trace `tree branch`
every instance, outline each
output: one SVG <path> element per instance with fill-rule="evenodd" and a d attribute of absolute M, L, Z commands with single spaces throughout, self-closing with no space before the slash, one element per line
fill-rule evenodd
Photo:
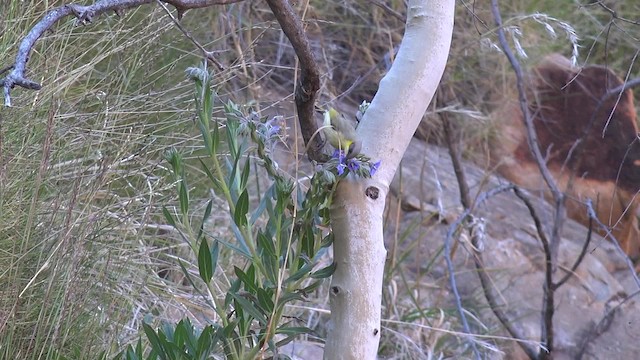
<path fill-rule="evenodd" d="M 529 212 L 533 220 L 539 237 L 542 243 L 545 257 L 545 280 L 543 286 L 543 304 L 541 314 L 542 320 L 541 337 L 541 341 L 547 351 L 540 351 L 537 358 L 541 360 L 545 359 L 549 359 L 553 357 L 552 353 L 554 349 L 554 339 L 553 318 L 555 310 L 554 304 L 555 290 L 553 282 L 553 269 L 554 261 L 550 245 L 538 216 L 533 205 L 528 198 L 518 187 L 514 187 L 514 191 L 517 197 L 523 201 Z"/>
<path fill-rule="evenodd" d="M 61 19 L 71 15 L 75 16 L 79 24 L 87 24 L 92 22 L 94 18 L 112 10 L 119 16 L 127 9 L 138 7 L 152 2 L 155 0 L 102 0 L 90 5 L 68 4 L 49 11 L 31 30 L 20 43 L 11 72 L 4 78 L 0 78 L 0 84 L 3 88 L 5 106 L 10 107 L 11 103 L 10 91 L 16 86 L 32 90 L 40 90 L 42 85 L 27 78 L 25 74 L 30 52 L 42 35 Z M 243 0 L 162 0 L 178 9 L 179 18 L 187 9 L 202 8 L 208 6 L 235 3 Z"/>
<path fill-rule="evenodd" d="M 502 310 L 491 287 L 491 281 L 485 269 L 482 251 L 474 248 L 472 252 L 476 269 L 478 274 L 483 292 L 491 310 L 503 326 L 512 337 L 517 340 L 524 340 L 524 337 L 515 326 L 512 325 L 513 321 L 509 319 L 507 315 Z M 450 120 L 447 113 L 443 112 L 441 115 L 446 139 L 450 154 L 460 193 L 461 203 L 465 210 L 470 210 L 472 206 L 470 193 L 459 150 L 456 144 L 451 126 Z M 531 360 L 536 358 L 536 350 L 528 344 L 522 341 L 517 341 L 518 344 Z M 472 236 L 472 243 L 474 247 L 478 246 L 474 233 L 473 224 L 471 224 L 469 231 Z M 453 92 L 451 88 L 447 87 L 446 91 L 452 96 Z M 448 103 L 448 100 L 443 103 Z"/>
<path fill-rule="evenodd" d="M 544 158 L 539 147 L 531 113 L 528 104 L 524 87 L 524 78 L 523 71 L 518 61 L 510 48 L 506 39 L 502 23 L 502 19 L 498 5 L 497 0 L 491 0 L 491 8 L 497 28 L 497 34 L 502 50 L 510 63 L 516 75 L 516 83 L 520 107 L 524 119 L 527 135 L 528 144 L 541 173 L 555 200 L 561 199 L 563 196 L 545 163 Z"/>
<path fill-rule="evenodd" d="M 451 255 L 451 245 L 455 234 L 461 225 L 467 221 L 472 212 L 472 208 L 466 208 L 463 212 L 450 226 L 446 235 L 444 247 L 445 248 L 444 255 L 447 268 L 449 275 L 449 280 L 455 300 L 457 309 L 465 332 L 470 335 L 472 334 L 463 307 L 461 297 L 459 293 L 455 276 L 455 271 Z M 485 192 L 479 195 L 475 204 L 477 206 L 494 196 L 500 193 L 511 190 L 514 186 L 512 185 L 507 185 L 505 186 L 500 186 Z M 474 340 L 470 339 L 470 344 L 476 355 L 476 358 L 480 359 L 481 357 Z"/>
<path fill-rule="evenodd" d="M 288 0 L 266 0 L 283 31 L 289 40 L 299 60 L 301 72 L 299 81 L 296 85 L 295 92 L 295 99 L 299 122 L 304 141 L 308 149 L 308 155 L 311 160 L 320 160 L 324 142 L 319 136 L 315 136 L 318 130 L 318 125 L 314 118 L 317 93 L 320 88 L 320 84 L 319 67 L 314 56 L 310 45 L 303 28 L 301 21 Z"/>

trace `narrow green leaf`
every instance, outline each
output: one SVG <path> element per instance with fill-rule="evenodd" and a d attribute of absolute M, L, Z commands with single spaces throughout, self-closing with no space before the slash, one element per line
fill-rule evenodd
<path fill-rule="evenodd" d="M 295 292 L 290 292 L 282 295 L 278 300 L 278 307 L 280 308 L 288 303 L 292 301 L 303 301 L 305 300 L 303 296 L 299 293 Z"/>
<path fill-rule="evenodd" d="M 307 327 L 281 327 L 276 330 L 276 334 L 294 335 L 309 334 L 313 334 L 313 330 Z"/>
<path fill-rule="evenodd" d="M 172 341 L 175 346 L 179 348 L 184 348 L 187 343 L 187 333 L 186 324 L 181 320 L 176 326 L 173 335 L 173 341 Z"/>
<path fill-rule="evenodd" d="M 211 263 L 212 265 L 213 273 L 215 273 L 215 270 L 217 266 L 217 263 L 219 255 L 219 242 L 216 240 L 214 240 L 213 245 L 210 250 Z"/>
<path fill-rule="evenodd" d="M 213 270 L 212 259 L 209 247 L 206 238 L 202 238 L 200 246 L 198 252 L 198 265 L 200 277 L 206 282 L 204 283 L 209 283 L 213 275 Z"/>
<path fill-rule="evenodd" d="M 273 185 L 271 185 L 271 186 L 265 193 L 262 197 L 257 208 L 253 213 L 250 219 L 250 224 L 253 225 L 257 220 L 264 212 L 267 207 L 267 202 L 271 203 L 271 199 L 269 195 L 268 195 L 271 189 L 273 189 Z"/>
<path fill-rule="evenodd" d="M 247 215 L 249 207 L 249 197 L 246 188 L 241 194 L 238 199 L 235 210 L 234 216 L 234 220 L 236 224 L 240 227 L 247 225 Z"/>
<path fill-rule="evenodd" d="M 334 238 L 334 237 L 333 233 L 329 233 L 328 235 L 323 238 L 321 243 L 319 247 L 324 248 L 328 247 L 333 244 Z"/>
<path fill-rule="evenodd" d="M 202 166 L 203 170 L 211 182 L 213 187 L 214 191 L 219 194 L 222 193 L 222 188 L 219 180 L 213 176 L 213 175 L 210 170 L 207 166 L 202 159 L 198 159 L 200 162 Z"/>
<path fill-rule="evenodd" d="M 256 284 L 254 279 L 251 275 L 246 273 L 239 268 L 235 266 L 234 267 L 234 271 L 236 275 L 245 285 L 245 289 L 249 292 L 253 294 L 256 294 L 257 290 L 257 284 Z"/>
<path fill-rule="evenodd" d="M 220 140 L 220 136 L 219 125 L 217 121 L 214 122 L 214 123 L 212 135 L 212 155 L 210 156 L 216 156 L 218 153 L 219 146 Z"/>
<path fill-rule="evenodd" d="M 183 273 L 187 279 L 189 283 L 194 289 L 198 289 L 195 283 L 191 277 L 191 276 L 181 260 L 178 261 L 178 262 L 181 269 Z"/>
<path fill-rule="evenodd" d="M 162 360 L 166 360 L 167 358 L 165 352 L 158 336 L 153 328 L 149 325 L 143 322 L 143 329 L 153 349 L 158 355 Z"/>
<path fill-rule="evenodd" d="M 204 328 L 198 339 L 195 357 L 199 360 L 204 360 L 208 358 L 214 344 L 212 344 L 212 335 L 213 329 L 211 325 Z"/>
<path fill-rule="evenodd" d="M 165 206 L 163 206 L 162 209 L 163 214 L 165 218 L 169 224 L 170 225 L 175 228 L 176 226 L 175 220 L 171 214 Z"/>
<path fill-rule="evenodd" d="M 185 216 L 188 214 L 189 204 L 188 188 L 186 182 L 183 178 L 179 184 L 179 200 L 181 212 L 182 215 Z"/>
<path fill-rule="evenodd" d="M 299 290 L 300 294 L 304 295 L 305 296 L 309 293 L 315 290 L 321 285 L 323 281 L 321 280 L 317 280 L 310 285 L 304 288 Z"/>
<path fill-rule="evenodd" d="M 273 297 L 273 291 L 269 289 L 257 288 L 257 299 L 261 309 L 265 313 L 271 313 L 274 308 L 274 304 L 272 299 Z"/>
<path fill-rule="evenodd" d="M 205 209 L 205 210 L 200 228 L 198 234 L 197 239 L 200 239 L 204 231 L 204 227 L 211 213 L 212 209 L 212 200 L 209 200 Z"/>
<path fill-rule="evenodd" d="M 231 295 L 236 302 L 241 306 L 242 310 L 246 312 L 263 325 L 267 323 L 266 317 L 254 306 L 252 302 L 241 296 L 235 293 L 231 293 Z"/>
<path fill-rule="evenodd" d="M 247 185 L 249 176 L 250 174 L 250 166 L 251 162 L 249 157 L 246 157 L 243 169 L 241 173 L 240 183 L 240 187 L 241 189 L 245 189 Z"/>
<path fill-rule="evenodd" d="M 337 266 L 337 262 L 336 264 L 335 262 L 330 265 L 326 267 L 310 274 L 311 278 L 323 279 L 326 278 L 330 277 L 334 272 Z"/>
<path fill-rule="evenodd" d="M 301 279 L 305 276 L 311 272 L 312 266 L 309 264 L 305 264 L 297 271 L 291 275 L 285 281 L 285 283 L 288 283 L 296 281 Z"/>
<path fill-rule="evenodd" d="M 215 155 L 213 141 L 208 124 L 208 120 L 202 118 L 203 114 L 199 118 L 198 125 L 207 153 L 210 157 Z"/>

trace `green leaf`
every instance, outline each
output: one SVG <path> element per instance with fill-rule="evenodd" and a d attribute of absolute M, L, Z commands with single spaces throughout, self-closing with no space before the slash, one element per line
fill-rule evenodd
<path fill-rule="evenodd" d="M 285 338 L 277 342 L 276 347 L 279 348 L 285 345 L 293 340 L 298 336 L 304 334 L 313 334 L 312 330 L 306 327 L 282 327 L 276 330 L 276 334 L 282 334 L 287 335 Z"/>
<path fill-rule="evenodd" d="M 327 235 L 327 236 L 323 238 L 321 243 L 319 247 L 324 248 L 328 247 L 333 244 L 334 238 L 334 236 L 332 232 Z"/>
<path fill-rule="evenodd" d="M 296 281 L 301 279 L 311 271 L 312 267 L 312 265 L 308 264 L 304 264 L 299 270 L 289 276 L 290 277 L 285 280 L 285 283 L 288 283 Z"/>
<path fill-rule="evenodd" d="M 204 226 L 210 215 L 212 210 L 212 200 L 209 200 L 205 209 L 205 210 L 202 221 L 197 238 L 198 239 L 200 239 L 204 231 Z"/>
<path fill-rule="evenodd" d="M 257 220 L 264 212 L 267 207 L 267 203 L 271 203 L 271 198 L 270 194 L 273 189 L 274 189 L 274 185 L 271 185 L 271 186 L 265 193 L 262 197 L 260 202 L 257 208 L 253 213 L 250 219 L 250 224 L 254 225 Z"/>
<path fill-rule="evenodd" d="M 248 156 L 245 160 L 244 166 L 241 175 L 240 183 L 240 187 L 241 189 L 245 189 L 247 185 L 248 181 L 248 178 L 250 174 L 250 166 L 251 162 L 249 157 Z"/>
<path fill-rule="evenodd" d="M 198 125 L 208 156 L 215 156 L 214 142 L 213 141 L 208 124 L 210 120 L 203 119 L 201 114 L 199 118 Z"/>
<path fill-rule="evenodd" d="M 213 274 L 214 273 L 216 268 L 219 255 L 219 242 L 216 240 L 214 240 L 213 245 L 210 250 L 211 261 L 213 270 Z"/>
<path fill-rule="evenodd" d="M 187 343 L 187 334 L 186 325 L 182 320 L 176 325 L 175 330 L 173 336 L 173 341 L 172 341 L 175 346 L 179 348 L 184 348 Z"/>
<path fill-rule="evenodd" d="M 234 220 L 236 224 L 240 227 L 247 225 L 247 215 L 249 207 L 249 197 L 246 188 L 241 194 L 238 199 L 235 210 L 234 216 Z"/>
<path fill-rule="evenodd" d="M 267 290 L 266 290 L 262 288 L 258 288 L 257 291 L 257 299 L 260 306 L 262 310 L 266 313 L 270 313 L 272 312 L 274 308 L 274 304 L 272 299 L 273 297 L 273 291 L 269 289 Z"/>
<path fill-rule="evenodd" d="M 204 237 L 201 242 L 200 247 L 198 251 L 198 265 L 200 276 L 206 283 L 210 282 L 214 272 L 211 253 L 206 239 Z"/>
<path fill-rule="evenodd" d="M 241 306 L 242 310 L 246 312 L 263 325 L 267 325 L 267 320 L 265 316 L 253 305 L 253 303 L 241 296 L 235 293 L 231 293 L 231 295 L 236 302 Z"/>
<path fill-rule="evenodd" d="M 253 277 L 249 272 L 249 274 L 244 272 L 239 268 L 235 266 L 234 267 L 234 271 L 236 275 L 245 285 L 245 289 L 249 292 L 253 294 L 257 294 L 257 285 Z"/>
<path fill-rule="evenodd" d="M 194 289 L 198 289 L 195 283 L 191 277 L 191 276 L 181 260 L 178 261 L 178 262 L 181 269 L 183 273 L 187 279 L 189 283 Z"/>
<path fill-rule="evenodd" d="M 281 327 L 276 330 L 276 334 L 294 335 L 309 334 L 313 334 L 313 330 L 307 327 Z"/>
<path fill-rule="evenodd" d="M 321 280 L 317 280 L 310 285 L 304 288 L 299 290 L 299 292 L 300 294 L 305 296 L 309 293 L 315 290 L 321 285 L 323 281 Z"/>
<path fill-rule="evenodd" d="M 167 358 L 163 347 L 158 336 L 151 326 L 143 322 L 143 329 L 153 349 L 158 355 L 162 360 L 166 360 Z"/>
<path fill-rule="evenodd" d="M 290 292 L 282 295 L 278 300 L 278 306 L 281 307 L 288 303 L 292 301 L 303 301 L 305 300 L 303 296 L 299 293 L 295 292 Z"/>
<path fill-rule="evenodd" d="M 330 265 L 326 267 L 315 272 L 311 273 L 310 277 L 313 278 L 322 279 L 330 277 L 334 273 L 337 266 L 337 262 L 336 264 L 335 262 Z"/>
<path fill-rule="evenodd" d="M 213 329 L 211 325 L 204 328 L 198 339 L 196 351 L 196 359 L 200 359 L 204 360 L 208 358 L 214 344 L 212 344 L 212 333 Z"/>
<path fill-rule="evenodd" d="M 211 182 L 215 192 L 219 194 L 223 192 L 222 189 L 220 182 L 218 179 L 214 177 L 210 170 L 207 166 L 202 159 L 198 159 L 200 162 L 202 166 L 203 170 Z"/>
<path fill-rule="evenodd" d="M 185 216 L 188 214 L 189 204 L 189 199 L 187 185 L 185 180 L 183 179 L 179 184 L 179 200 L 181 212 L 182 215 Z"/>
<path fill-rule="evenodd" d="M 176 223 L 173 217 L 166 207 L 164 206 L 163 205 L 162 210 L 163 214 L 168 223 L 173 227 L 176 228 Z"/>

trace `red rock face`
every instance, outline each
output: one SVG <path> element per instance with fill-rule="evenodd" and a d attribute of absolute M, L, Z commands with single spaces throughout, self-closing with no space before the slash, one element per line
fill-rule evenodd
<path fill-rule="evenodd" d="M 610 97 L 599 106 L 599 102 L 607 91 L 623 84 L 622 80 L 604 66 L 588 66 L 581 69 L 573 68 L 567 59 L 559 55 L 550 55 L 528 75 L 529 90 L 528 98 L 540 149 L 547 159 L 548 166 L 561 187 L 568 194 L 567 209 L 568 215 L 578 221 L 588 224 L 585 207 L 579 203 L 591 197 L 601 221 L 612 228 L 612 232 L 627 253 L 635 259 L 640 253 L 640 235 L 636 214 L 640 201 L 634 197 L 640 189 L 640 143 L 635 109 L 631 89 L 618 96 Z M 533 189 L 544 189 L 543 184 L 526 141 L 522 115 L 516 102 L 508 100 L 498 112 L 500 134 L 492 146 L 497 157 L 499 172 L 515 183 Z"/>

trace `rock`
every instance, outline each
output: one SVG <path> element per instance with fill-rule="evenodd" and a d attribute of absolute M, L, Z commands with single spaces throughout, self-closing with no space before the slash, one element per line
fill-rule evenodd
<path fill-rule="evenodd" d="M 636 294 L 640 286 L 627 266 L 626 257 L 610 243 L 594 233 L 584 258 L 572 277 L 556 292 L 554 321 L 555 343 L 554 359 L 635 359 L 640 351 L 640 305 L 633 298 L 623 301 L 628 295 Z M 490 277 L 497 300 L 515 328 L 529 341 L 539 341 L 544 277 L 544 253 L 533 222 L 527 208 L 511 191 L 498 194 L 478 206 L 474 214 L 487 222 L 482 251 L 486 272 Z M 428 281 L 446 288 L 445 305 L 449 309 L 453 303 L 444 257 L 440 253 L 450 222 L 461 214 L 458 188 L 448 152 L 414 139 L 406 153 L 402 165 L 402 176 L 397 176 L 392 185 L 392 191 L 399 198 L 405 198 L 404 192 L 420 198 L 412 202 L 431 204 L 422 211 L 403 212 L 399 224 L 390 224 L 386 230 L 388 245 L 393 252 L 393 235 L 398 225 L 401 232 L 419 221 L 423 228 L 411 230 L 407 243 L 419 242 L 419 248 L 412 252 L 412 258 L 405 260 L 407 264 L 418 264 L 411 268 L 416 275 L 428 259 L 436 259 L 434 267 L 426 274 Z M 474 263 L 470 242 L 459 241 L 453 258 L 458 288 L 466 308 L 477 316 L 489 329 L 504 329 L 486 303 Z M 568 218 L 564 224 L 558 252 L 559 266 L 554 277 L 556 281 L 566 274 L 580 253 L 587 237 L 587 228 Z M 508 183 L 471 164 L 464 165 L 473 200 L 480 193 Z M 554 212 L 551 206 L 539 198 L 539 194 L 528 194 L 532 200 L 546 232 L 550 232 Z M 495 358 L 513 359 L 526 357 L 514 342 L 498 342 L 498 346 L 505 354 L 494 353 Z M 596 326 L 606 315 L 609 319 L 594 333 Z M 487 329 L 481 329 L 472 321 L 476 333 L 486 333 Z M 498 330 L 497 335 L 510 336 L 503 330 Z M 434 209 L 438 209 L 438 220 L 434 221 Z M 444 306 L 434 301 L 429 307 Z M 620 304 L 612 313 L 615 304 Z"/>

